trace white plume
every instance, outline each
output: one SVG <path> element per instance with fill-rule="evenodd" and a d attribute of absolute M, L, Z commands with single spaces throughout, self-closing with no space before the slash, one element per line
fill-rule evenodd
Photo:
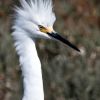
<path fill-rule="evenodd" d="M 16 7 L 15 9 L 16 13 L 16 17 L 14 14 L 15 20 L 14 24 L 12 28 L 15 30 L 12 35 L 15 37 L 17 37 L 14 35 L 18 35 L 17 36 L 18 38 L 24 35 L 28 35 L 28 37 L 35 37 L 33 38 L 38 37 L 38 38 L 40 37 L 44 37 L 42 38 L 46 37 L 48 38 L 50 37 L 46 34 L 43 34 L 43 33 L 39 31 L 39 29 L 38 25 L 41 25 L 45 27 L 49 27 L 47 26 L 53 27 L 53 25 L 56 19 L 55 15 L 53 11 L 52 0 L 26 0 L 28 1 L 24 0 L 20 0 L 21 7 Z M 18 31 L 22 33 L 20 34 L 18 34 Z M 21 31 L 25 31 L 26 32 L 21 32 Z M 17 34 L 16 33 L 17 30 Z M 26 33 L 28 34 L 25 34 Z"/>
<path fill-rule="evenodd" d="M 17 20 L 19 16 L 19 19 L 23 18 L 21 19 L 28 21 L 32 21 L 34 24 L 39 25 L 49 26 L 53 26 L 54 23 L 56 18 L 55 19 L 55 14 L 53 13 L 52 0 L 27 0 L 29 1 L 24 0 L 20 0 L 21 6 L 23 6 L 19 8 L 18 6 L 16 10 L 17 14 Z"/>

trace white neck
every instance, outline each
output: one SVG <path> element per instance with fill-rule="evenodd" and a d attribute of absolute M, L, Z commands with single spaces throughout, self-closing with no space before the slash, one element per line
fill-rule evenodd
<path fill-rule="evenodd" d="M 44 100 L 43 85 L 42 74 L 41 70 L 41 66 L 40 61 L 37 54 L 35 43 L 35 41 L 31 40 L 33 39 L 27 38 L 25 40 L 25 38 L 22 40 L 16 41 L 17 47 L 16 45 L 16 49 L 20 57 L 20 61 L 22 72 L 23 77 L 24 91 L 24 95 L 22 100 Z"/>

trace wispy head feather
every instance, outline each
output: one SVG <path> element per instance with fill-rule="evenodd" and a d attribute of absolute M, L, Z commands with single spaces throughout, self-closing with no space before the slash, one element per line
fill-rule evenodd
<path fill-rule="evenodd" d="M 20 0 L 21 5 L 22 7 L 16 9 L 18 10 L 16 10 L 18 15 L 20 16 L 18 17 L 21 17 L 26 20 L 30 20 L 34 22 L 35 24 L 49 26 L 53 26 L 54 23 L 56 18 L 55 19 L 55 14 L 53 12 L 52 7 L 53 9 L 52 4 L 52 0 L 26 0 L 28 1 L 24 0 Z"/>

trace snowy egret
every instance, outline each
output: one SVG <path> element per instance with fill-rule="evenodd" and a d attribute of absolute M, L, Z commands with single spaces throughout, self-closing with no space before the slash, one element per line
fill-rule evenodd
<path fill-rule="evenodd" d="M 13 28 L 14 31 L 13 31 L 12 35 L 15 41 L 14 45 L 15 45 L 17 53 L 18 53 L 22 72 L 24 88 L 24 94 L 22 100 L 44 100 L 43 84 L 41 68 L 41 64 L 39 59 L 38 56 L 35 44 L 35 40 L 38 38 L 41 38 L 54 40 L 58 40 L 69 46 L 75 50 L 79 52 L 81 51 L 75 46 L 67 40 L 55 32 L 53 28 L 53 25 L 56 19 L 55 15 L 52 8 L 52 0 L 20 0 L 21 6 L 22 7 L 16 7 L 15 10 L 16 13 L 14 17 L 15 17 L 15 20 L 12 28 Z"/>

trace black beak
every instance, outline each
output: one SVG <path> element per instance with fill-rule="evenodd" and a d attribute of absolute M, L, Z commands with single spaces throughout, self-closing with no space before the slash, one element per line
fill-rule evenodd
<path fill-rule="evenodd" d="M 47 34 L 55 39 L 60 41 L 72 48 L 77 51 L 80 52 L 80 50 L 74 45 L 66 39 L 59 35 L 60 34 L 54 33 L 47 33 Z"/>

